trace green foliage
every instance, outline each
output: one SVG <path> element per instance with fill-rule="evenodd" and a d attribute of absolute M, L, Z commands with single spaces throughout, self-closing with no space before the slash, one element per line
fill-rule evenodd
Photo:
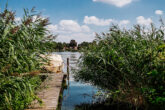
<path fill-rule="evenodd" d="M 117 26 L 113 26 L 110 28 L 110 32 L 100 35 L 96 35 L 97 39 L 96 38 L 97 44 L 92 46 L 87 50 L 83 52 L 85 53 L 81 57 L 79 66 L 79 70 L 75 74 L 75 79 L 91 83 L 102 88 L 106 90 L 112 95 L 109 96 L 115 100 L 121 101 L 128 102 L 136 106 L 140 106 L 151 107 L 156 106 L 163 110 L 165 103 L 165 72 L 164 45 L 164 36 L 163 25 L 158 29 L 151 25 L 151 30 L 146 31 L 146 28 L 141 27 L 138 25 L 133 28 L 134 29 L 128 30 L 120 30 Z"/>
<path fill-rule="evenodd" d="M 48 49 L 44 51 L 48 52 L 61 51 L 73 51 L 71 52 L 76 51 L 78 51 L 73 48 L 77 46 L 77 42 L 75 40 L 71 40 L 70 43 L 60 42 L 54 42 L 56 41 L 48 42 L 44 42 L 42 45 Z M 86 41 L 83 42 L 79 44 L 78 45 L 78 49 L 79 51 L 83 51 L 83 49 L 87 49 L 91 46 L 96 44 L 96 41 L 90 42 L 84 42 Z"/>
<path fill-rule="evenodd" d="M 71 40 L 69 46 L 73 48 L 77 46 L 77 42 L 75 40 Z"/>
<path fill-rule="evenodd" d="M 36 99 L 36 100 L 40 101 L 37 96 L 36 96 L 34 92 L 36 88 L 40 85 L 41 81 L 41 80 L 38 76 L 36 77 L 26 77 L 22 78 L 18 77 L 6 77 L 1 79 L 0 92 L 0 110 L 22 110 L 29 105 L 32 101 Z"/>
<path fill-rule="evenodd" d="M 34 11 L 34 7 L 32 10 L 24 10 L 25 13 L 21 21 L 17 22 L 15 18 L 15 12 L 10 11 L 6 8 L 3 12 L 0 12 L 0 110 L 22 110 L 28 106 L 32 101 L 36 99 L 40 102 L 41 102 L 39 98 L 35 96 L 35 89 L 39 86 L 41 82 L 41 78 L 37 76 L 30 77 L 30 76 L 21 77 L 21 74 L 26 73 L 35 73 L 35 71 L 39 71 L 41 68 L 42 63 L 40 63 L 45 61 L 45 60 L 39 56 L 48 48 L 42 45 L 46 42 L 51 42 L 54 37 L 55 36 L 50 35 L 46 28 L 46 27 L 49 23 L 47 18 L 43 18 L 38 14 Z"/>
<path fill-rule="evenodd" d="M 0 72 L 6 75 L 18 74 L 39 69 L 40 63 L 39 65 L 39 61 L 41 61 L 40 55 L 45 48 L 46 47 L 42 47 L 42 45 L 45 41 L 49 41 L 51 39 L 46 36 L 47 32 L 46 27 L 47 24 L 48 26 L 48 19 L 44 19 L 37 14 L 35 14 L 33 8 L 30 12 L 27 10 L 25 10 L 25 14 L 22 19 L 18 24 L 15 20 L 15 13 L 6 9 L 4 10 L 5 11 L 0 13 L 0 57 L 1 55 L 0 64 Z"/>
<path fill-rule="evenodd" d="M 91 46 L 96 45 L 96 41 L 90 42 L 84 42 L 86 41 L 82 42 L 82 43 L 78 45 L 78 48 L 79 50 L 82 49 L 80 50 L 87 49 Z"/>

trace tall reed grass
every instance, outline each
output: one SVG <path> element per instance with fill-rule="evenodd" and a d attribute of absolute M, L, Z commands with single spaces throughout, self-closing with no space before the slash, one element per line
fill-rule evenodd
<path fill-rule="evenodd" d="M 165 110 L 165 54 L 164 29 L 164 25 L 162 21 L 160 28 L 156 28 L 152 23 L 150 29 L 146 30 L 147 28 L 137 25 L 130 29 L 121 29 L 117 26 L 112 26 L 108 32 L 101 35 L 96 35 L 97 44 L 93 46 L 90 46 L 88 50 L 84 50 L 84 52 L 80 59 L 79 66 L 79 70 L 75 74 L 75 78 L 78 80 L 91 83 L 101 88 L 106 91 L 104 95 L 106 99 L 107 98 L 113 99 L 115 101 L 127 103 L 131 104 L 137 107 L 143 107 L 148 110 L 153 109 L 160 109 Z"/>
<path fill-rule="evenodd" d="M 43 18 L 40 13 L 39 15 L 33 8 L 31 10 L 25 9 L 24 10 L 24 15 L 20 21 L 17 21 L 16 18 L 15 12 L 14 12 L 10 10 L 9 11 L 7 7 L 2 11 L 0 13 L 0 110 L 22 110 L 28 106 L 34 99 L 36 99 L 40 102 L 41 102 L 39 98 L 35 95 L 35 91 L 36 89 L 40 84 L 42 80 L 43 79 L 38 76 L 36 76 L 41 69 L 42 63 L 40 62 L 45 62 L 46 60 L 40 57 L 40 54 L 43 54 L 46 49 L 42 44 L 46 42 L 51 42 L 54 37 L 54 36 L 49 33 L 45 27 L 49 24 L 49 20 L 47 18 Z M 29 73 L 32 75 L 25 76 L 20 75 L 24 74 Z M 33 76 L 31 73 L 35 73 Z"/>

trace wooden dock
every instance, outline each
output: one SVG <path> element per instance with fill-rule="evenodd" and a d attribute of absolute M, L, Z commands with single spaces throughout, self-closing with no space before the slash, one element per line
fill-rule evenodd
<path fill-rule="evenodd" d="M 37 104 L 35 100 L 32 104 L 31 104 L 29 108 L 31 109 L 25 109 L 28 110 L 56 110 L 58 106 L 59 96 L 60 98 L 60 93 L 62 88 L 62 84 L 64 79 L 64 73 L 53 73 L 49 75 L 47 79 L 43 82 L 41 86 L 44 87 L 45 85 L 45 88 L 39 92 L 37 96 L 43 101 L 43 105 L 41 107 L 38 102 Z"/>

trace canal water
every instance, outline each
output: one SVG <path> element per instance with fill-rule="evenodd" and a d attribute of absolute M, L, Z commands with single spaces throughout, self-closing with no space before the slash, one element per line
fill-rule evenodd
<path fill-rule="evenodd" d="M 95 100 L 93 100 L 93 95 L 97 92 L 97 88 L 96 88 L 93 86 L 89 84 L 87 84 L 80 82 L 76 82 L 73 77 L 72 70 L 73 69 L 77 69 L 77 62 L 81 54 L 78 52 L 56 52 L 56 54 L 58 54 L 62 56 L 64 63 L 64 72 L 67 73 L 67 58 L 69 58 L 70 62 L 70 72 L 68 88 L 64 90 L 63 95 L 63 99 L 62 103 L 61 110 L 74 110 L 76 105 L 79 105 L 85 103 L 91 103 Z"/>

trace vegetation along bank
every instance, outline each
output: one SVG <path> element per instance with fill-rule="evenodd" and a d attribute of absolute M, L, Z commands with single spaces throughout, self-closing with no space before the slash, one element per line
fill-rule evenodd
<path fill-rule="evenodd" d="M 36 13 L 34 10 L 34 8 L 30 10 L 26 9 L 24 11 L 24 15 L 20 21 L 15 20 L 15 12 L 8 10 L 6 6 L 6 8 L 0 12 L 0 110 L 23 110 L 23 109 L 28 107 L 28 106 L 33 100 L 37 100 L 41 103 L 42 102 L 36 95 L 36 91 L 40 85 L 41 83 L 45 78 L 37 75 L 38 74 L 43 70 L 41 68 L 43 64 L 47 62 L 47 60 L 42 58 L 39 54 L 43 54 L 46 50 L 46 47 L 42 46 L 44 42 L 51 42 L 54 37 L 52 34 L 51 36 L 45 27 L 49 24 L 49 20 L 46 18 L 41 17 L 41 15 Z"/>
<path fill-rule="evenodd" d="M 90 83 L 100 88 L 105 91 L 100 96 L 102 100 L 99 101 L 107 106 L 103 107 L 107 107 L 108 104 L 110 109 L 112 106 L 116 106 L 117 102 L 120 109 L 123 102 L 130 107 L 135 107 L 136 109 L 155 110 L 165 110 L 165 57 L 164 24 L 162 20 L 162 25 L 157 29 L 152 23 L 150 29 L 145 28 L 138 25 L 135 25 L 132 29 L 128 30 L 126 29 L 122 30 L 117 26 L 112 26 L 108 32 L 101 35 L 97 35 L 96 41 L 96 45 L 91 45 L 88 50 L 84 50 L 79 63 L 79 68 L 74 75 L 76 79 L 81 81 Z M 90 104 L 85 107 L 92 107 Z M 92 106 L 98 108 L 98 103 L 97 106 Z"/>

